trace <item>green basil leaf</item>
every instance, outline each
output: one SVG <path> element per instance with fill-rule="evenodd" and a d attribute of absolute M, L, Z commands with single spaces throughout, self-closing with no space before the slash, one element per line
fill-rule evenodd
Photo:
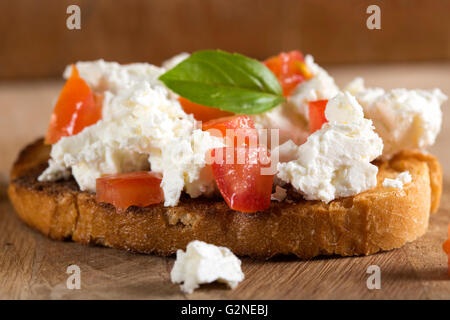
<path fill-rule="evenodd" d="M 220 50 L 206 50 L 196 52 L 172 69 L 158 77 L 166 86 L 179 95 L 193 102 L 231 112 L 242 114 L 253 114 L 263 112 L 277 106 L 285 100 L 283 96 L 281 87 L 276 77 L 265 65 L 258 61 L 235 53 L 231 54 Z"/>

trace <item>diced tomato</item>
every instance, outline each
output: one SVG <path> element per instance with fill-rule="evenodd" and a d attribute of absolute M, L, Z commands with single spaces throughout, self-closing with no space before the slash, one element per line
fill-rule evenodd
<path fill-rule="evenodd" d="M 81 78 L 75 65 L 72 65 L 72 70 L 70 78 L 66 82 L 60 94 L 53 111 L 45 140 L 46 144 L 51 144 L 55 143 L 62 137 L 76 134 L 88 126 L 94 124 L 101 119 L 102 107 L 101 98 L 96 97 L 85 81 Z"/>
<path fill-rule="evenodd" d="M 162 179 L 162 175 L 159 173 L 147 171 L 136 172 L 126 173 L 107 175 L 97 179 L 96 182 L 96 200 L 99 202 L 104 202 L 112 204 L 119 210 L 125 210 L 131 206 L 136 206 L 143 207 L 162 202 L 164 198 L 163 190 L 160 186 Z"/>
<path fill-rule="evenodd" d="M 327 122 L 327 120 L 325 116 L 325 111 L 328 100 L 318 100 L 316 101 L 310 101 L 308 110 L 309 114 L 309 124 L 310 134 L 314 133 L 316 131 L 321 129 L 323 124 Z"/>
<path fill-rule="evenodd" d="M 224 117 L 208 121 L 202 124 L 202 130 L 206 131 L 212 128 L 218 129 L 222 131 L 225 136 L 226 133 L 226 129 L 244 129 L 249 128 L 254 129 L 255 127 L 254 121 L 250 117 L 246 115 L 238 115 L 236 116 Z"/>
<path fill-rule="evenodd" d="M 273 175 L 262 175 L 261 168 L 270 167 L 270 158 L 265 146 L 253 147 L 237 147 L 226 147 L 214 149 L 212 153 L 213 157 L 217 158 L 217 153 L 221 152 L 220 157 L 221 161 L 217 161 L 212 164 L 212 168 L 216 183 L 224 199 L 231 209 L 243 212 L 251 213 L 267 209 L 270 205 L 273 180 Z"/>
<path fill-rule="evenodd" d="M 258 137 L 254 122 L 249 116 L 243 115 L 228 117 L 212 120 L 203 124 L 203 130 L 207 130 L 213 134 L 215 129 L 217 134 L 225 137 L 230 133 L 229 129 L 236 130 L 233 132 L 234 140 L 226 139 L 226 147 L 213 149 L 211 155 L 214 159 L 211 165 L 214 176 L 218 187 L 223 197 L 227 203 L 232 209 L 244 212 L 254 212 L 264 210 L 270 205 L 270 200 L 273 181 L 273 175 L 262 175 L 261 168 L 270 168 L 270 158 L 268 152 L 264 146 L 258 146 Z"/>
<path fill-rule="evenodd" d="M 233 115 L 233 113 L 221 110 L 217 108 L 214 108 L 198 104 L 190 101 L 180 96 L 178 99 L 184 110 L 187 114 L 192 114 L 196 120 L 205 122 L 214 119 Z"/>
<path fill-rule="evenodd" d="M 245 115 L 236 115 L 238 116 L 225 117 L 208 121 L 201 126 L 204 131 L 209 131 L 213 135 L 223 137 L 227 137 L 227 133 L 232 134 L 233 140 L 226 139 L 226 143 L 229 147 L 238 145 L 237 144 L 239 140 L 248 145 L 251 144 L 254 146 L 256 146 L 258 140 L 258 136 L 257 131 L 253 120 L 249 116 Z"/>
<path fill-rule="evenodd" d="M 304 62 L 303 54 L 299 51 L 292 51 L 287 53 L 282 52 L 277 56 L 272 57 L 264 61 L 264 63 L 275 75 L 278 79 L 282 87 L 284 96 L 289 96 L 295 87 L 302 82 L 312 77 L 311 73 L 306 66 Z"/>

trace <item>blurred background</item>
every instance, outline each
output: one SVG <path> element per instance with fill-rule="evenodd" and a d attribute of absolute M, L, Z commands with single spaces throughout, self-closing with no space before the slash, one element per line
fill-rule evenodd
<path fill-rule="evenodd" d="M 218 48 L 229 51 L 234 51 L 262 59 L 284 50 L 299 49 L 312 54 L 323 64 L 440 60 L 448 60 L 450 56 L 450 0 L 392 0 L 386 1 L 364 0 L 149 0 L 14 0 L 0 0 L 0 80 L 59 76 L 65 65 L 78 60 L 90 60 L 100 58 L 122 62 L 150 61 L 156 64 L 179 52 Z M 70 30 L 66 29 L 67 7 L 73 3 L 81 8 L 81 30 Z M 381 30 L 369 30 L 366 26 L 367 6 L 377 4 L 381 10 Z"/>
<path fill-rule="evenodd" d="M 341 86 L 356 76 L 363 76 L 369 86 L 419 88 L 429 89 L 439 86 L 448 96 L 450 92 L 450 0 L 391 0 L 387 1 L 367 0 L 135 0 L 0 0 L 0 149 L 0 178 L 6 179 L 10 167 L 19 150 L 27 143 L 45 133 L 54 102 L 63 84 L 61 75 L 66 65 L 79 60 L 102 59 L 122 62 L 149 62 L 156 64 L 180 52 L 215 48 L 242 53 L 255 58 L 262 59 L 280 52 L 295 49 L 314 55 L 317 62 L 326 68 Z M 446 162 L 450 162 L 450 154 L 446 145 L 450 138 L 450 131 L 447 119 L 448 101 L 444 106 L 444 126 L 437 144 L 432 150 Z M 79 5 L 81 12 L 81 30 L 69 30 L 66 25 L 68 5 Z M 370 15 L 366 11 L 369 6 L 375 4 L 381 9 L 381 29 L 369 30 L 365 24 Z"/>

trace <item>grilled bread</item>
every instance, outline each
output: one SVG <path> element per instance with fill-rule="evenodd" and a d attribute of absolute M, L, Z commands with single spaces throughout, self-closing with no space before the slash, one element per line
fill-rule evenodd
<path fill-rule="evenodd" d="M 221 198 L 212 199 L 202 198 L 193 199 L 183 195 L 177 207 L 165 207 L 161 204 L 147 207 L 130 207 L 124 212 L 118 212 L 111 204 L 96 203 L 95 194 L 80 191 L 75 181 L 40 182 L 36 179 L 46 167 L 50 149 L 41 139 L 26 147 L 21 153 L 12 168 L 8 193 L 15 210 L 22 220 L 48 237 L 59 240 L 71 240 L 85 244 L 93 244 L 145 253 L 153 253 L 161 255 L 171 255 L 178 249 L 184 249 L 189 242 L 195 239 L 230 248 L 236 255 L 268 258 L 281 254 L 292 254 L 305 259 L 320 255 L 364 255 L 400 247 L 406 243 L 415 240 L 426 232 L 430 213 L 438 209 L 442 188 L 442 168 L 434 156 L 411 150 L 401 152 L 388 161 L 375 162 L 379 169 L 377 187 L 352 197 L 338 199 L 326 204 L 319 201 L 306 201 L 293 190 L 288 190 L 287 200 L 280 202 L 272 202 L 270 208 L 262 212 L 244 213 L 231 210 Z M 407 169 L 412 176 L 412 182 L 400 189 L 383 187 L 382 182 L 387 177 L 391 178 Z"/>

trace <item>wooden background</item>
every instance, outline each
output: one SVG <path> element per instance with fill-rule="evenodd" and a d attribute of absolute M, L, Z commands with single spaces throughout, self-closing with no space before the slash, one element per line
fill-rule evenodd
<path fill-rule="evenodd" d="M 0 79 L 59 76 L 65 65 L 78 60 L 90 60 L 100 58 L 122 62 L 150 61 L 156 64 L 179 52 L 215 48 L 238 52 L 262 59 L 284 50 L 299 49 L 312 54 L 323 63 L 353 63 L 357 62 L 441 60 L 450 59 L 450 0 L 391 0 L 387 1 L 369 0 L 146 0 L 0 0 Z M 66 25 L 66 7 L 71 4 L 79 4 L 81 11 L 81 30 L 67 30 Z M 366 7 L 375 3 L 381 7 L 381 30 L 368 30 L 366 26 Z"/>
<path fill-rule="evenodd" d="M 353 0 L 332 1 L 318 0 L 225 0 L 174 0 L 166 1 L 114 0 L 83 1 L 59 0 L 0 0 L 0 284 L 0 299 L 86 299 L 93 298 L 108 299 L 348 299 L 450 299 L 450 280 L 447 274 L 447 259 L 441 248 L 450 218 L 450 104 L 445 102 L 443 128 L 436 144 L 430 151 L 439 157 L 444 169 L 444 193 L 439 212 L 431 218 L 429 230 L 424 237 L 399 249 L 366 257 L 341 258 L 335 257 L 302 261 L 289 257 L 263 261 L 244 258 L 242 267 L 246 277 L 234 292 L 219 284 L 206 285 L 191 295 L 182 294 L 177 285 L 171 284 L 169 274 L 175 259 L 129 253 L 112 249 L 84 246 L 73 243 L 52 241 L 24 225 L 16 216 L 6 196 L 9 170 L 20 149 L 34 139 L 44 134 L 55 99 L 62 85 L 60 75 L 65 65 L 74 61 L 101 58 L 123 62 L 148 61 L 156 64 L 176 53 L 206 48 L 217 48 L 244 53 L 262 59 L 281 50 L 298 49 L 314 54 L 319 63 L 326 65 L 339 84 L 343 85 L 357 75 L 365 77 L 369 86 L 419 88 L 439 87 L 450 96 L 450 18 L 450 0 L 393 0 L 389 1 Z M 70 31 L 65 28 L 66 8 L 68 4 L 79 4 L 82 12 L 82 30 Z M 368 30 L 365 25 L 368 4 L 377 4 L 381 6 L 382 30 Z M 368 290 L 366 286 L 366 268 L 373 263 L 381 267 L 382 290 Z M 71 263 L 81 267 L 82 290 L 68 290 L 66 269 Z"/>

